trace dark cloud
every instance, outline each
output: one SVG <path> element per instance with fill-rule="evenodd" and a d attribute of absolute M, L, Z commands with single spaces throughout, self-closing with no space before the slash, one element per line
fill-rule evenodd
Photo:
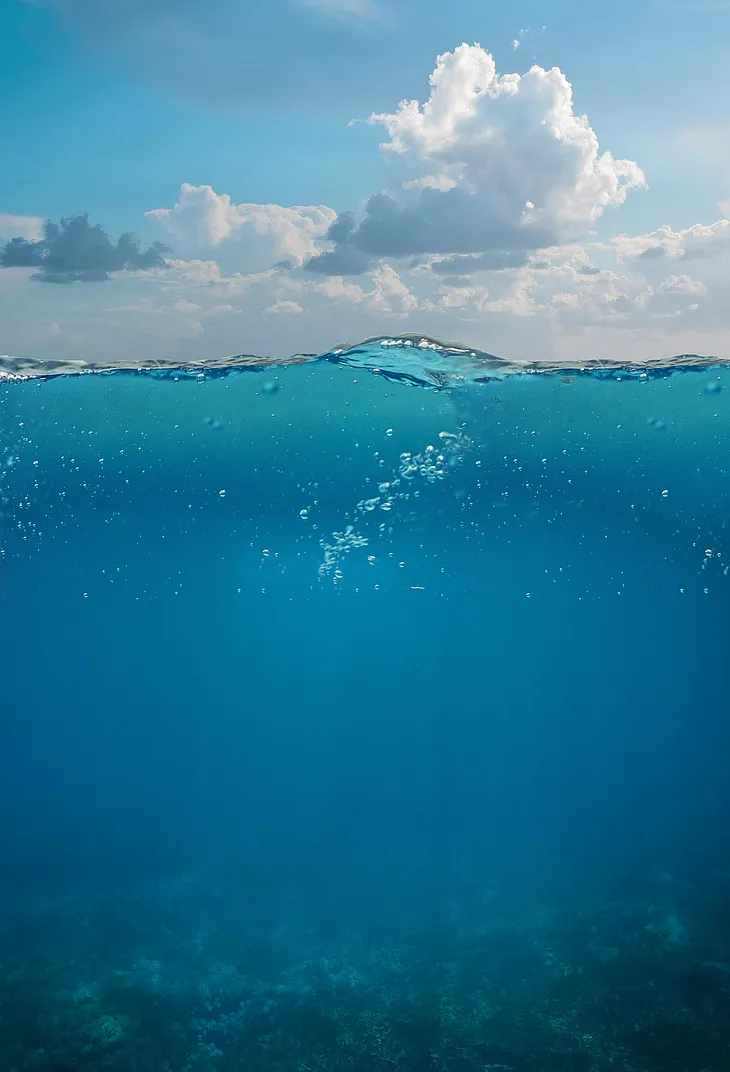
<path fill-rule="evenodd" d="M 334 250 L 312 257 L 304 265 L 305 269 L 316 274 L 341 276 L 362 274 L 370 269 L 375 262 L 371 256 L 348 244 L 343 243 L 336 246 Z"/>
<path fill-rule="evenodd" d="M 349 243 L 353 235 L 357 229 L 357 224 L 355 214 L 350 211 L 346 211 L 339 214 L 335 220 L 330 226 L 327 233 L 327 238 L 332 241 L 345 244 Z"/>
<path fill-rule="evenodd" d="M 415 204 L 403 208 L 391 197 L 385 194 L 376 194 L 369 199 L 364 218 L 350 240 L 354 246 L 378 256 L 404 256 L 410 254 L 483 254 L 490 251 L 529 251 L 553 244 L 555 236 L 552 232 L 511 223 L 510 219 L 519 218 L 519 210 L 499 214 L 490 200 L 470 193 L 458 186 L 447 191 L 424 189 Z"/>
<path fill-rule="evenodd" d="M 476 256 L 458 255 L 433 262 L 432 269 L 436 274 L 461 276 L 478 271 L 498 271 L 523 267 L 528 262 L 528 253 L 524 250 L 505 250 L 495 249 Z"/>
<path fill-rule="evenodd" d="M 133 234 L 125 233 L 114 244 L 100 225 L 90 225 L 87 214 L 63 219 L 58 224 L 49 220 L 44 224 L 43 235 L 37 242 L 16 237 L 0 248 L 0 267 L 18 267 L 38 269 L 31 278 L 48 283 L 98 282 L 108 280 L 111 273 L 160 267 L 165 263 L 163 254 L 169 251 L 168 247 L 157 241 L 143 251 Z"/>
<path fill-rule="evenodd" d="M 638 259 L 645 260 L 649 260 L 662 259 L 668 256 L 668 252 L 664 246 L 654 246 L 646 249 L 639 255 Z"/>
<path fill-rule="evenodd" d="M 360 275 L 373 266 L 374 258 L 368 253 L 363 251 L 352 244 L 352 237 L 357 233 L 357 223 L 354 213 L 347 211 L 338 215 L 327 231 L 326 238 L 336 243 L 335 249 L 312 257 L 303 265 L 305 269 L 317 274 L 328 275 Z"/>
<path fill-rule="evenodd" d="M 556 243 L 557 235 L 548 229 L 510 223 L 508 217 L 519 219 L 519 211 L 500 213 L 486 200 L 458 187 L 445 191 L 424 189 L 415 203 L 404 207 L 387 194 L 380 193 L 369 197 L 363 218 L 358 224 L 352 212 L 341 213 L 331 226 L 327 236 L 337 243 L 334 250 L 311 259 L 307 265 L 308 270 L 327 274 L 357 274 L 371 267 L 373 258 L 388 257 L 400 258 L 430 254 L 450 254 L 441 263 L 441 273 L 464 274 L 465 270 L 496 270 L 524 265 L 530 252 Z"/>
<path fill-rule="evenodd" d="M 600 270 L 598 267 L 591 265 L 584 265 L 579 270 L 579 274 L 586 276 L 594 276 L 600 274 Z"/>

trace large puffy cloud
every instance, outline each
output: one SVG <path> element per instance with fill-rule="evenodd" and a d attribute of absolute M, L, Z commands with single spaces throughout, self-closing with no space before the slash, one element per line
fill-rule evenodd
<path fill-rule="evenodd" d="M 41 237 L 35 240 L 19 237 L 11 239 L 0 250 L 0 268 L 35 268 L 32 278 L 41 282 L 52 283 L 95 282 L 108 280 L 111 273 L 162 267 L 167 247 L 160 243 L 155 243 L 143 251 L 133 234 L 125 233 L 114 244 L 100 225 L 90 225 L 87 214 L 63 219 L 57 224 L 50 220 L 45 221 Z"/>
<path fill-rule="evenodd" d="M 291 266 L 299 265 L 315 252 L 317 240 L 325 235 L 336 218 L 336 213 L 325 206 L 302 206 L 284 207 L 276 204 L 234 203 L 228 194 L 218 194 L 208 185 L 196 186 L 183 182 L 178 201 L 173 207 L 153 209 L 146 213 L 147 217 L 156 221 L 178 240 L 191 242 L 200 246 L 218 246 L 226 240 L 237 238 L 250 244 L 252 235 L 267 239 L 269 259 L 276 261 L 286 260 Z"/>
<path fill-rule="evenodd" d="M 403 101 L 394 113 L 373 114 L 368 121 L 385 125 L 391 140 L 381 147 L 390 163 L 393 185 L 391 192 L 372 195 L 358 224 L 351 213 L 343 215 L 329 231 L 336 248 L 308 265 L 314 271 L 366 271 L 375 256 L 403 257 L 412 254 L 501 254 L 507 262 L 511 256 L 573 239 L 588 231 L 608 207 L 622 204 L 630 189 L 646 186 L 643 173 L 635 162 L 615 159 L 609 152 L 600 153 L 598 140 L 586 117 L 574 113 L 571 85 L 560 70 L 534 66 L 525 74 L 498 75 L 493 57 L 478 45 L 464 45 L 440 56 L 430 78 L 431 92 L 427 102 Z"/>

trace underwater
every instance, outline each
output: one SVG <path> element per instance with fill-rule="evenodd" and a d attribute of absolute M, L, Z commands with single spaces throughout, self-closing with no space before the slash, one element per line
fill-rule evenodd
<path fill-rule="evenodd" d="M 173 367 L 0 359 L 0 1069 L 12 1072 L 726 1072 L 730 1065 L 730 402 L 728 364 L 691 355 L 653 364 L 594 361 L 572 366 L 513 361 L 418 335 L 395 335 L 283 361 L 242 356 Z"/>

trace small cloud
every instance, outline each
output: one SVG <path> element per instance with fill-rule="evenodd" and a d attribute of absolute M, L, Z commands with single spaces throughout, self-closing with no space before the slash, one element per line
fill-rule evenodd
<path fill-rule="evenodd" d="M 165 266 L 164 253 L 168 252 L 168 247 L 156 242 L 146 249 L 141 249 L 138 240 L 130 233 L 122 234 L 115 245 L 100 225 L 90 225 L 87 214 L 63 219 L 57 224 L 50 220 L 44 222 L 40 239 L 32 240 L 20 237 L 13 238 L 0 248 L 0 268 L 36 268 L 33 279 L 48 283 L 98 282 L 109 280 L 111 273 L 150 269 Z"/>
<path fill-rule="evenodd" d="M 304 311 L 301 305 L 295 301 L 287 300 L 281 300 L 274 303 L 265 309 L 265 313 L 280 314 L 300 314 Z"/>
<path fill-rule="evenodd" d="M 707 291 L 705 284 L 686 275 L 671 275 L 660 285 L 659 290 L 666 293 L 687 294 L 705 294 Z"/>
<path fill-rule="evenodd" d="M 473 282 L 471 275 L 460 275 L 450 275 L 443 283 L 444 286 L 460 288 L 471 287 Z"/>
<path fill-rule="evenodd" d="M 20 237 L 27 240 L 37 240 L 42 236 L 44 220 L 40 217 L 20 216 L 0 213 L 0 235 L 6 238 Z"/>
<path fill-rule="evenodd" d="M 444 175 L 434 176 L 428 175 L 403 182 L 402 189 L 432 189 L 442 191 L 446 191 L 459 185 L 456 180 Z"/>
<path fill-rule="evenodd" d="M 579 304 L 580 299 L 578 294 L 569 292 L 559 292 L 554 294 L 551 300 L 552 304 L 564 308 L 576 308 Z"/>
<path fill-rule="evenodd" d="M 529 36 L 542 36 L 545 32 L 546 28 L 544 24 L 539 30 L 534 31 L 529 27 L 520 29 L 517 38 L 513 39 L 512 44 L 512 48 L 515 52 L 519 49 L 524 39 Z"/>
<path fill-rule="evenodd" d="M 638 259 L 643 260 L 653 260 L 662 259 L 670 255 L 667 248 L 663 246 L 651 246 L 642 251 L 638 256 Z"/>
<path fill-rule="evenodd" d="M 499 271 L 511 268 L 521 268 L 528 262 L 528 253 L 523 250 L 504 250 L 496 249 L 477 256 L 459 255 L 434 261 L 431 270 L 440 275 L 463 275 L 477 271 Z"/>

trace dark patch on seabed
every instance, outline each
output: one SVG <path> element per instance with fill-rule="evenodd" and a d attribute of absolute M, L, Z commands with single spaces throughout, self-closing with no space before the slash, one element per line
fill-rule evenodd
<path fill-rule="evenodd" d="M 0 1068 L 5 1072 L 347 1072 L 726 1072 L 730 1067 L 729 648 L 730 371 L 720 362 L 686 356 L 660 364 L 587 363 L 574 369 L 513 363 L 467 348 L 411 336 L 378 339 L 285 363 L 244 358 L 183 369 L 123 370 L 2 360 L 0 395 Z"/>

